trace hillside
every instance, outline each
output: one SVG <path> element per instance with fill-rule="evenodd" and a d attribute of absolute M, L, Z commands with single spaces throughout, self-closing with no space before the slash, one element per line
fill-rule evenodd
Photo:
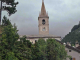
<path fill-rule="evenodd" d="M 76 41 L 78 41 L 80 45 L 80 24 L 76 25 L 70 30 L 72 31 L 68 33 L 62 40 L 62 42 L 66 42 L 64 43 L 68 42 L 71 42 L 71 44 L 75 44 Z"/>

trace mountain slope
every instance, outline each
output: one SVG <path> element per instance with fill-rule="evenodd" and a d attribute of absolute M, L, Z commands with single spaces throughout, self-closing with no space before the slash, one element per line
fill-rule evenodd
<path fill-rule="evenodd" d="M 70 30 L 72 31 L 68 33 L 70 34 L 68 34 L 62 39 L 62 43 L 63 42 L 67 43 L 65 42 L 71 42 L 71 44 L 75 44 L 76 41 L 78 41 L 80 45 L 80 24 L 76 25 Z"/>

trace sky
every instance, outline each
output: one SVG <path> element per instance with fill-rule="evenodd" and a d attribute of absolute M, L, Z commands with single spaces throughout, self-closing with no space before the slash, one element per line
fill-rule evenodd
<path fill-rule="evenodd" d="M 70 32 L 73 26 L 79 24 L 80 18 L 80 0 L 44 0 L 45 8 L 46 8 L 46 12 L 48 12 L 49 20 L 49 34 L 52 35 L 64 37 L 66 35 Z M 39 12 L 41 11 L 42 1 L 43 0 L 14 0 L 16 1 L 20 2 L 19 3 L 16 8 L 17 10 L 18 11 L 14 14 L 10 16 L 7 15 L 9 14 L 5 11 L 2 12 L 2 18 L 4 15 L 7 16 L 10 20 L 13 25 L 15 23 L 17 27 L 19 35 L 37 35 L 39 34 L 38 25 L 38 20 Z"/>

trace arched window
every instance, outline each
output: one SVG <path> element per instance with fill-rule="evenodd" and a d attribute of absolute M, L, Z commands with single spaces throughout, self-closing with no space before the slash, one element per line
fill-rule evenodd
<path fill-rule="evenodd" d="M 42 22 L 43 26 L 45 24 L 45 20 L 43 18 Z"/>
<path fill-rule="evenodd" d="M 46 29 L 45 26 L 42 30 L 43 31 L 47 30 Z"/>

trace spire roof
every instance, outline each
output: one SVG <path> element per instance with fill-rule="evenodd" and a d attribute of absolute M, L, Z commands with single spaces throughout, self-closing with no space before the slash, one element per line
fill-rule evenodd
<path fill-rule="evenodd" d="M 41 12 L 39 13 L 39 17 L 48 17 L 49 19 L 48 14 L 49 13 L 46 13 L 45 5 L 44 4 L 44 0 L 42 0 Z"/>
<path fill-rule="evenodd" d="M 41 15 L 45 15 L 46 13 L 44 2 L 44 0 L 42 0 L 42 4 L 41 11 Z"/>
<path fill-rule="evenodd" d="M 44 2 L 44 0 L 41 1 Z"/>

